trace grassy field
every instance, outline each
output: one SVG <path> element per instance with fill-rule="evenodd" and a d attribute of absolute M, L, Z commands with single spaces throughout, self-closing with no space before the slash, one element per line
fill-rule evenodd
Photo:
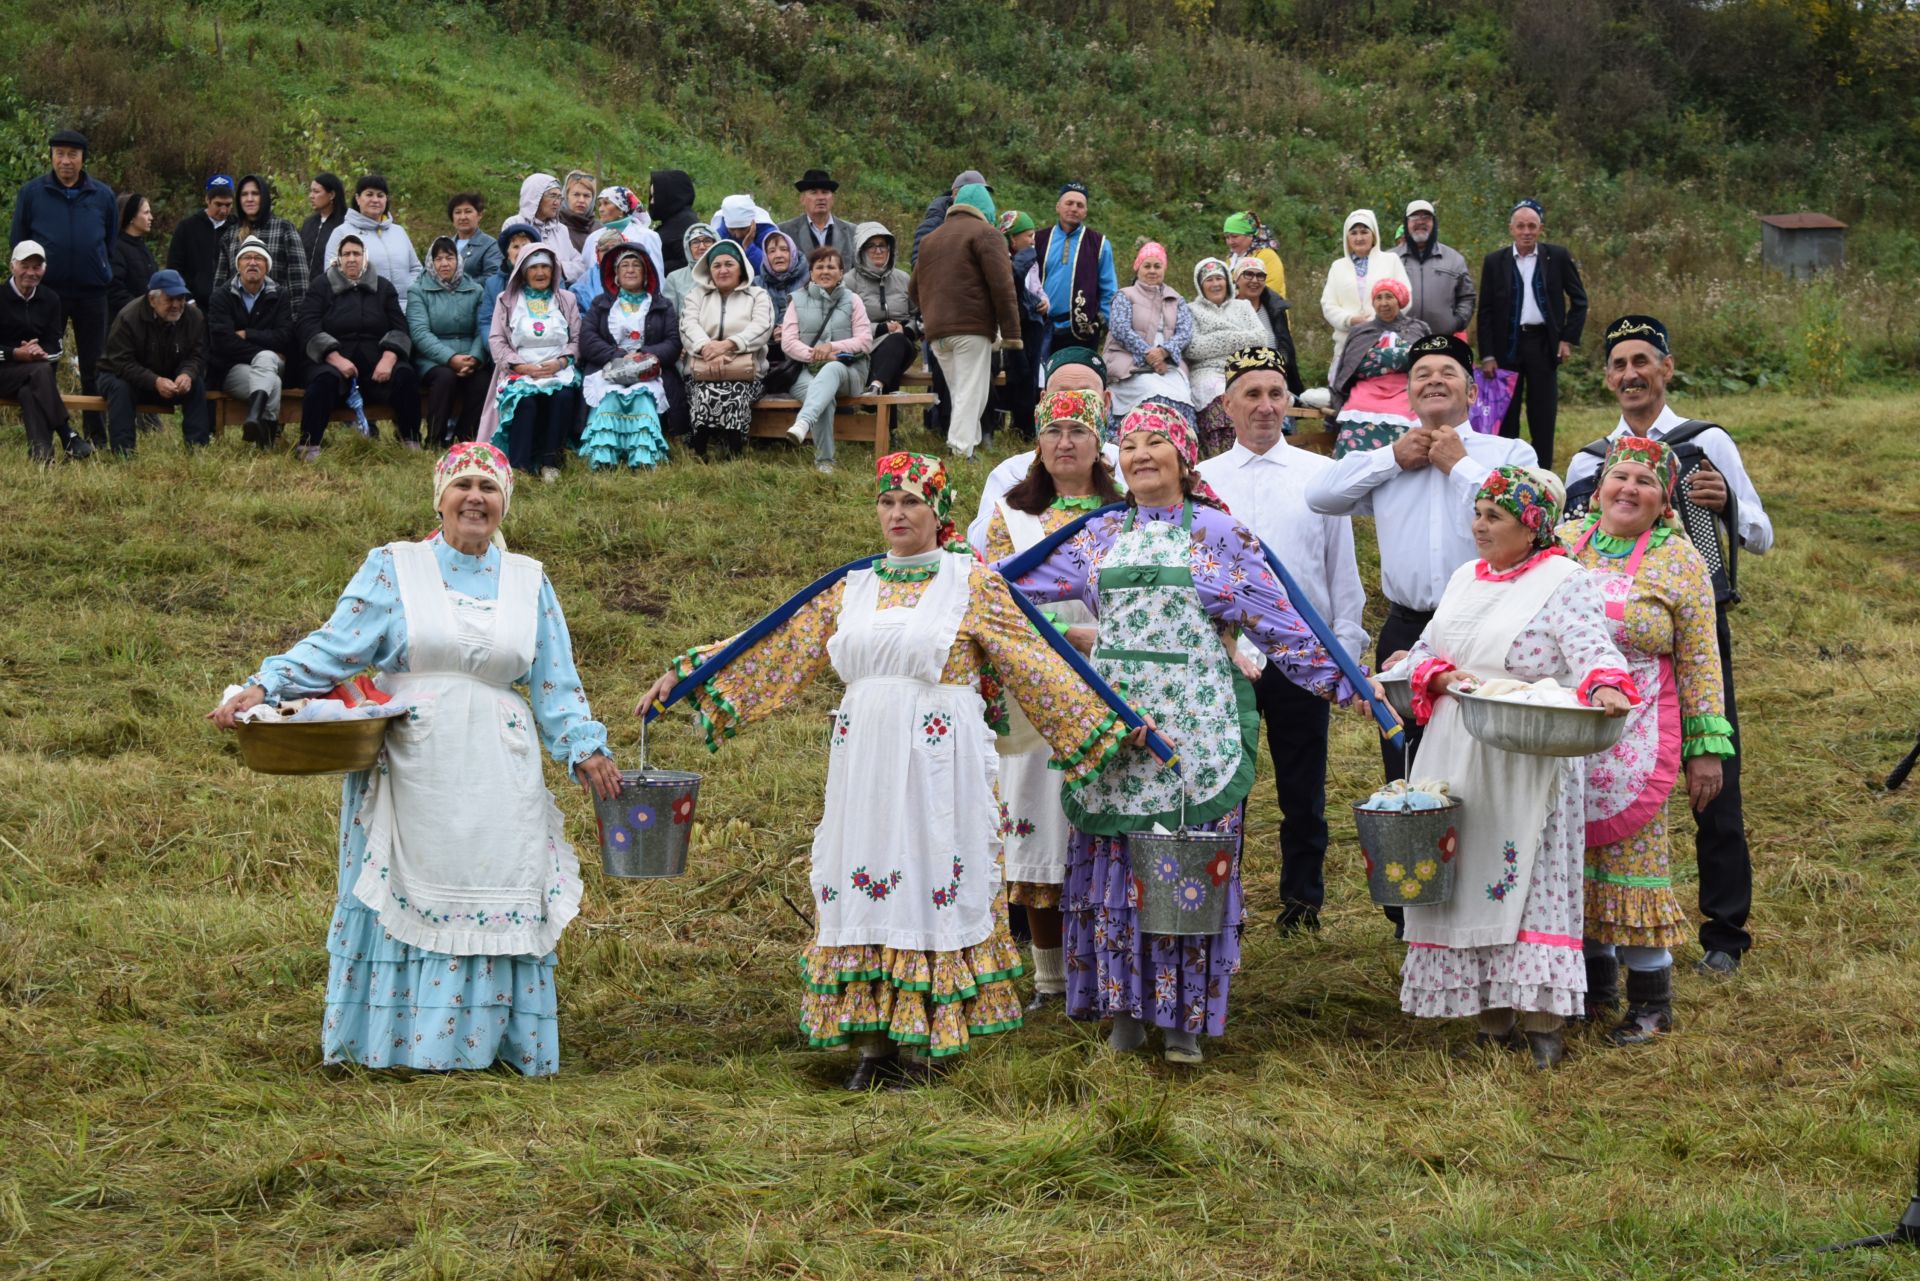
<path fill-rule="evenodd" d="M 1197 1072 L 1105 1056 L 1091 1032 L 1052 1018 L 987 1042 L 931 1093 L 850 1098 L 834 1089 L 845 1061 L 798 1044 L 792 956 L 807 937 L 805 859 L 823 782 L 826 691 L 707 758 L 684 714 L 653 735 L 655 762 L 707 772 L 693 874 L 672 883 L 610 883 L 590 868 L 586 909 L 560 946 L 563 1072 L 553 1080 L 324 1071 L 316 1061 L 339 788 L 334 781 L 256 777 L 201 717 L 221 689 L 320 620 L 369 546 L 430 530 L 426 460 L 348 438 L 314 468 L 254 455 L 232 438 L 189 458 L 172 436 L 149 438 L 136 463 L 29 470 L 17 428 L 1 431 L 0 823 L 0 1276 L 77 1278 L 600 1277 L 1524 1277 L 1913 1276 L 1911 1252 L 1762 1264 L 1772 1255 L 1888 1227 L 1904 1202 L 1920 1128 L 1920 1016 L 1917 1011 L 1920 783 L 1889 797 L 1875 787 L 1920 728 L 1920 405 L 1878 393 L 1831 405 L 1760 394 L 1683 407 L 1733 424 L 1781 536 L 1777 552 L 1742 564 L 1747 604 L 1736 614 L 1759 943 L 1736 982 L 1678 979 L 1678 1035 L 1644 1051 L 1610 1051 L 1582 1036 L 1560 1073 L 1536 1076 L 1511 1058 L 1452 1057 L 1468 1028 L 1408 1022 L 1396 1010 L 1398 948 L 1365 897 L 1350 821 L 1336 817 L 1325 931 L 1306 939 L 1276 938 L 1276 816 L 1265 765 L 1250 809 L 1248 950 L 1226 1037 Z M 816 572 L 876 546 L 861 446 L 832 478 L 777 450 L 730 468 L 678 462 L 646 477 L 585 475 L 522 490 L 504 528 L 514 546 L 544 561 L 566 607 L 589 692 L 629 761 L 638 738 L 628 708 L 671 651 L 730 632 Z M 1378 776 L 1368 728 L 1338 717 L 1331 809 L 1340 815 Z M 551 765 L 575 841 L 593 864 L 589 810 Z M 1569 447 L 1599 432 L 1604 415 L 1580 410 L 1560 430 Z M 961 467 L 968 510 L 988 462 Z"/>

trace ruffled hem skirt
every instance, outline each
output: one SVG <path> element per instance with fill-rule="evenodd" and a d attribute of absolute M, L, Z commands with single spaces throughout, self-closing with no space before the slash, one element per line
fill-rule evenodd
<path fill-rule="evenodd" d="M 589 414 L 578 451 L 592 469 L 653 466 L 665 461 L 668 454 L 668 444 L 662 429 L 660 412 L 650 392 L 636 390 L 628 393 L 609 393 Z"/>
<path fill-rule="evenodd" d="M 1020 954 L 1008 931 L 1004 893 L 995 903 L 993 933 L 981 943 L 953 951 L 900 950 L 877 944 L 807 948 L 799 963 L 804 987 L 799 1028 L 813 1047 L 843 1046 L 862 1034 L 882 1034 L 895 1045 L 912 1047 L 927 1057 L 938 1058 L 966 1052 L 974 1038 L 1021 1027 L 1022 1005 L 1013 980 L 1024 972 Z"/>
<path fill-rule="evenodd" d="M 1645 827 L 1620 842 L 1588 850 L 1585 874 L 1585 937 L 1604 943 L 1637 947 L 1670 948 L 1686 941 L 1691 933 L 1689 920 L 1670 884 L 1670 841 L 1662 818 L 1658 815 Z"/>

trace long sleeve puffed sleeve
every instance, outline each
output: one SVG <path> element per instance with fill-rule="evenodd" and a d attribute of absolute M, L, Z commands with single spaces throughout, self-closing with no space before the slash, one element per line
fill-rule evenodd
<path fill-rule="evenodd" d="M 1283 587 L 1266 562 L 1263 549 L 1256 536 L 1236 519 L 1215 513 L 1196 521 L 1190 560 L 1193 584 L 1208 615 L 1238 627 L 1293 683 L 1313 693 L 1345 700 L 1355 693 L 1328 652 L 1292 606 Z"/>
<path fill-rule="evenodd" d="M 369 667 L 385 671 L 405 670 L 406 626 L 391 552 L 384 547 L 372 550 L 342 593 L 328 622 L 281 654 L 266 659 L 249 683 L 261 685 L 270 701 L 322 694 Z"/>
<path fill-rule="evenodd" d="M 721 739 L 733 736 L 738 726 L 760 720 L 792 702 L 829 665 L 827 642 L 837 629 L 845 587 L 844 579 L 812 599 L 722 671 L 690 692 L 687 699 L 700 719 L 710 751 L 717 751 Z M 677 656 L 672 669 L 683 679 L 728 642 L 723 641 Z"/>
<path fill-rule="evenodd" d="M 1673 662 L 1678 700 L 1682 717 L 1683 757 L 1705 755 L 1734 756 L 1731 722 L 1725 717 L 1724 684 L 1716 631 L 1715 603 L 1709 571 L 1695 550 L 1671 543 L 1673 566 L 1668 582 L 1673 620 Z"/>
<path fill-rule="evenodd" d="M 606 726 L 594 719 L 574 662 L 571 641 L 564 615 L 551 585 L 543 576 L 539 597 L 534 658 L 529 672 L 522 678 L 545 749 L 557 761 L 571 767 L 596 753 L 608 753 Z"/>

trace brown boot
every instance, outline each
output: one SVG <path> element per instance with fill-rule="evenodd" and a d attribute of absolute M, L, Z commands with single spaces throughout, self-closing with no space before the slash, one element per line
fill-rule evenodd
<path fill-rule="evenodd" d="M 1672 1031 L 1672 967 L 1651 971 L 1628 971 L 1626 982 L 1628 1006 L 1625 1018 L 1607 1034 L 1607 1041 L 1614 1046 L 1647 1044 Z"/>

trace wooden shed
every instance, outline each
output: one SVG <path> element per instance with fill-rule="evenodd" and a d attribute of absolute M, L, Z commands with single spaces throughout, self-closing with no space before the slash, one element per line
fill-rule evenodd
<path fill-rule="evenodd" d="M 1848 225 L 1825 214 L 1805 211 L 1791 214 L 1762 215 L 1762 254 L 1764 263 L 1790 278 L 1810 277 L 1819 271 L 1838 269 L 1844 262 L 1844 236 Z"/>

